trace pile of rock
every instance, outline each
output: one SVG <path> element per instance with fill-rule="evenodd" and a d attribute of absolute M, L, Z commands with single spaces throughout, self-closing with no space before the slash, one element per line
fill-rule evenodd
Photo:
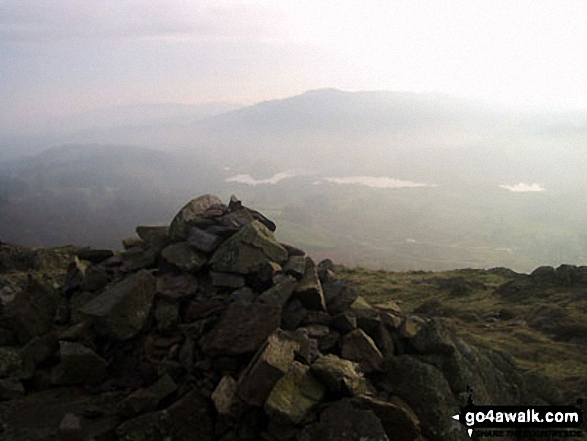
<path fill-rule="evenodd" d="M 509 359 L 498 353 L 473 347 L 449 335 L 437 321 L 425 321 L 405 316 L 398 311 L 374 308 L 336 277 L 330 260 L 316 265 L 302 250 L 280 243 L 274 236 L 275 225 L 258 212 L 245 207 L 233 197 L 228 205 L 208 194 L 188 202 L 167 227 L 137 227 L 138 237 L 123 240 L 125 251 L 83 250 L 72 260 L 61 292 L 50 291 L 34 279 L 21 291 L 5 301 L 0 312 L 0 401 L 0 435 L 1 439 L 134 440 L 360 440 L 466 439 L 466 432 L 450 423 L 468 385 L 476 388 L 480 401 L 495 399 L 492 404 L 520 401 L 524 383 Z"/>

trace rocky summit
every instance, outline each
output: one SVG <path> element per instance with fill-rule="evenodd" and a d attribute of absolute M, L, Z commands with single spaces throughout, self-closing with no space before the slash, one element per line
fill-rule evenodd
<path fill-rule="evenodd" d="M 136 237 L 123 239 L 124 252 L 70 248 L 44 266 L 34 253 L 2 244 L 0 259 L 0 440 L 82 440 L 159 441 L 264 440 L 268 441 L 377 440 L 469 440 L 466 430 L 451 419 L 467 401 L 469 386 L 475 390 L 476 404 L 557 403 L 556 394 L 545 394 L 549 384 L 546 376 L 529 383 L 511 358 L 500 352 L 465 342 L 432 317 L 404 314 L 396 304 L 375 308 L 338 276 L 331 261 L 316 263 L 298 248 L 278 242 L 273 222 L 233 197 L 227 205 L 215 196 L 205 195 L 188 202 L 167 227 L 138 226 Z M 63 264 L 63 254 L 68 255 L 67 270 L 57 284 L 53 273 Z M 545 283 L 562 275 L 543 271 L 535 279 Z M 10 274 L 30 271 L 26 278 L 9 284 Z M 504 295 L 516 292 L 523 280 L 504 287 Z M 529 387 L 539 381 L 541 390 Z"/>

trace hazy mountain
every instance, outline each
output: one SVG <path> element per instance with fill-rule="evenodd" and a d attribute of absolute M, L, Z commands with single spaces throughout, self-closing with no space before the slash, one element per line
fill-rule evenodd
<path fill-rule="evenodd" d="M 526 272 L 542 264 L 587 263 L 587 237 L 583 227 L 587 214 L 583 201 L 587 193 L 587 155 L 583 154 L 587 139 L 587 118 L 581 113 L 553 114 L 520 112 L 485 107 L 469 101 L 447 97 L 395 92 L 348 92 L 320 90 L 281 100 L 269 101 L 189 122 L 174 120 L 93 132 L 94 144 L 54 148 L 24 159 L 0 163 L 0 239 L 31 245 L 88 244 L 115 247 L 119 237 L 132 234 L 136 222 L 166 223 L 175 210 L 195 194 L 213 192 L 226 199 L 234 192 L 247 203 L 279 221 L 281 238 L 319 255 L 334 257 L 344 263 L 393 269 L 439 269 L 503 266 Z M 130 142 L 147 147 L 119 147 Z"/>

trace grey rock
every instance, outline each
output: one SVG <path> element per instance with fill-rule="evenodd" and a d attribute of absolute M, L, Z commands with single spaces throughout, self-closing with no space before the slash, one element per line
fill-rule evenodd
<path fill-rule="evenodd" d="M 233 302 L 227 307 L 226 311 L 212 330 L 202 337 L 199 342 L 202 349 L 205 353 L 212 355 L 222 354 L 229 356 L 256 352 L 270 335 L 278 328 L 281 321 L 281 307 L 256 303 Z"/>
<path fill-rule="evenodd" d="M 53 385 L 80 385 L 85 384 L 94 385 L 102 381 L 106 375 L 107 362 L 95 353 L 95 352 L 79 343 L 65 342 L 60 342 L 60 348 L 59 353 L 60 359 L 60 363 L 51 370 L 51 381 Z"/>
<path fill-rule="evenodd" d="M 262 406 L 277 381 L 288 369 L 294 359 L 294 352 L 299 348 L 299 344 L 288 336 L 285 332 L 278 330 L 269 337 L 266 342 L 251 361 L 239 381 L 237 390 L 240 397 L 247 403 L 254 406 Z"/>
<path fill-rule="evenodd" d="M 176 215 L 170 225 L 169 230 L 170 239 L 175 242 L 178 241 L 184 241 L 187 239 L 190 226 L 197 226 L 198 221 L 204 219 L 204 214 L 208 209 L 224 205 L 218 197 L 207 194 L 194 199 L 187 203 Z"/>
<path fill-rule="evenodd" d="M 356 317 L 353 313 L 349 312 L 345 312 L 340 314 L 339 314 L 332 318 L 331 322 L 331 326 L 339 331 L 343 334 L 345 334 L 357 328 L 357 321 Z"/>
<path fill-rule="evenodd" d="M 302 279 L 305 273 L 306 260 L 304 255 L 296 255 L 288 257 L 289 258 L 283 267 L 283 272 L 294 277 L 299 280 Z"/>
<path fill-rule="evenodd" d="M 6 378 L 0 379 L 0 401 L 11 400 L 20 398 L 25 395 L 25 390 L 21 382 L 18 378 L 10 377 L 12 378 Z"/>
<path fill-rule="evenodd" d="M 141 332 L 151 311 L 155 289 L 155 279 L 148 271 L 142 270 L 111 286 L 98 296 L 83 306 L 79 311 L 92 323 L 99 334 L 117 340 L 127 340 Z"/>
<path fill-rule="evenodd" d="M 21 291 L 16 292 L 12 300 L 4 305 L 0 317 L 0 327 L 12 330 L 19 344 L 25 344 L 34 337 L 42 335 L 49 331 L 52 325 L 57 308 L 59 297 L 55 291 L 45 283 L 32 276 L 29 276 L 25 285 Z"/>
<path fill-rule="evenodd" d="M 308 412 L 312 409 L 323 399 L 325 392 L 324 387 L 311 375 L 309 367 L 294 361 L 290 366 L 288 370 L 277 382 L 271 391 L 264 406 L 265 411 L 270 415 L 277 415 L 290 421 L 295 424 L 300 424 Z"/>
<path fill-rule="evenodd" d="M 245 280 L 243 276 L 237 274 L 218 272 L 214 271 L 210 271 L 210 275 L 212 286 L 216 287 L 229 288 L 240 288 L 245 286 Z"/>
<path fill-rule="evenodd" d="M 328 281 L 322 285 L 327 309 L 332 315 L 335 315 L 344 312 L 349 309 L 352 304 L 354 303 L 358 296 L 355 290 L 350 287 L 344 282 L 340 280 Z"/>
<path fill-rule="evenodd" d="M 21 350 L 17 348 L 13 347 L 0 347 L 0 378 L 5 378 L 10 376 L 15 375 L 21 371 L 23 367 L 23 362 Z"/>
<path fill-rule="evenodd" d="M 160 298 L 157 302 L 154 313 L 157 324 L 157 328 L 160 332 L 164 333 L 173 331 L 177 326 L 180 320 L 179 305 L 177 302 L 170 302 Z"/>
<path fill-rule="evenodd" d="M 256 300 L 257 296 L 250 287 L 243 287 L 231 293 L 229 297 L 229 302 L 240 302 L 251 303 Z"/>
<path fill-rule="evenodd" d="M 134 247 L 128 249 L 120 254 L 120 258 L 122 259 L 122 267 L 123 271 L 132 272 L 142 269 L 150 268 L 154 266 L 156 262 L 156 254 L 153 250 L 140 247 Z"/>
<path fill-rule="evenodd" d="M 137 235 L 142 239 L 144 243 L 147 247 L 158 251 L 164 248 L 169 242 L 169 226 L 137 226 L 136 231 Z"/>
<path fill-rule="evenodd" d="M 83 441 L 85 437 L 82 430 L 82 426 L 80 417 L 72 413 L 67 413 L 60 422 L 59 427 L 59 441 Z"/>
<path fill-rule="evenodd" d="M 388 360 L 387 374 L 386 378 L 392 392 L 406 402 L 415 413 L 420 421 L 423 436 L 427 439 L 460 440 L 468 439 L 465 430 L 464 435 L 452 430 L 451 417 L 458 412 L 459 408 L 448 383 L 442 373 L 435 367 L 407 355 L 402 355 Z"/>
<path fill-rule="evenodd" d="M 292 277 L 286 277 L 284 280 L 278 283 L 258 296 L 258 301 L 263 303 L 280 306 L 281 307 L 285 306 L 291 297 L 293 293 L 296 286 L 296 280 Z"/>
<path fill-rule="evenodd" d="M 331 404 L 324 410 L 320 416 L 320 422 L 306 426 L 298 438 L 299 441 L 317 441 L 326 440 L 349 441 L 390 441 L 380 421 L 373 411 L 362 409 L 355 407 L 350 399 L 344 399 Z"/>
<path fill-rule="evenodd" d="M 230 376 L 224 376 L 221 380 L 212 394 L 211 398 L 218 413 L 222 415 L 234 415 L 234 402 L 237 389 L 237 382 Z"/>
<path fill-rule="evenodd" d="M 88 262 L 82 261 L 75 255 L 68 266 L 67 271 L 66 278 L 65 282 L 63 286 L 63 291 L 68 294 L 78 289 L 80 289 L 85 277 L 86 268 L 89 266 Z"/>
<path fill-rule="evenodd" d="M 311 370 L 319 380 L 323 382 L 328 389 L 337 394 L 351 396 L 363 395 L 367 390 L 367 384 L 363 374 L 358 364 L 351 361 L 342 359 L 337 356 L 332 354 L 328 354 L 320 357 L 311 365 Z"/>
<path fill-rule="evenodd" d="M 174 300 L 180 300 L 192 297 L 196 294 L 198 287 L 198 282 L 196 278 L 189 274 L 180 274 L 176 275 L 172 274 L 167 274 L 157 278 L 156 287 L 156 291 L 159 296 Z"/>
<path fill-rule="evenodd" d="M 154 384 L 147 388 L 140 389 L 134 392 L 119 403 L 119 413 L 123 416 L 128 418 L 149 411 L 155 410 L 158 404 L 177 390 L 177 385 L 169 375 L 164 375 Z"/>
<path fill-rule="evenodd" d="M 85 276 L 80 287 L 82 291 L 90 292 L 94 292 L 98 291 L 108 285 L 110 278 L 106 270 L 100 266 L 96 265 L 92 265 L 87 268 L 85 272 Z"/>
<path fill-rule="evenodd" d="M 215 271 L 226 272 L 231 272 L 245 275 L 253 273 L 259 270 L 266 261 L 272 261 L 279 264 L 284 262 L 287 258 L 287 252 L 275 239 L 272 232 L 256 220 L 243 227 L 234 235 L 220 246 L 213 255 L 210 262 L 212 267 Z"/>
<path fill-rule="evenodd" d="M 306 309 L 313 310 L 319 310 L 326 311 L 326 306 L 321 284 L 317 274 L 315 264 L 310 258 L 306 258 L 306 263 L 304 276 L 300 281 L 295 291 L 296 295 L 302 303 Z"/>
<path fill-rule="evenodd" d="M 211 414 L 207 400 L 196 391 L 192 391 L 177 401 L 168 408 L 157 412 L 148 413 L 124 422 L 116 431 L 119 441 L 156 441 L 171 440 L 194 441 L 211 441 L 213 437 L 213 424 Z"/>
<path fill-rule="evenodd" d="M 214 251 L 221 244 L 222 240 L 219 236 L 203 230 L 197 227 L 193 227 L 189 229 L 187 241 L 188 245 L 204 253 L 210 253 Z"/>
<path fill-rule="evenodd" d="M 372 397 L 364 396 L 360 396 L 355 401 L 360 408 L 371 410 L 379 419 L 386 433 L 390 440 L 405 441 L 411 441 L 422 440 L 419 419 L 407 404 L 398 399 L 393 399 L 389 401 L 383 401 Z"/>
<path fill-rule="evenodd" d="M 124 250 L 129 250 L 133 248 L 142 248 L 144 244 L 143 240 L 139 237 L 133 236 L 134 237 L 129 237 L 122 239 L 122 243 Z"/>
<path fill-rule="evenodd" d="M 378 371 L 382 371 L 383 365 L 383 356 L 371 338 L 361 329 L 357 329 L 343 336 L 341 354 L 343 358 L 359 363 L 365 373 L 369 373 Z"/>
<path fill-rule="evenodd" d="M 89 261 L 93 264 L 98 264 L 102 262 L 107 259 L 111 258 L 114 254 L 112 250 L 104 249 L 96 249 L 86 248 L 80 250 L 76 252 L 77 257 L 81 260 Z"/>
<path fill-rule="evenodd" d="M 205 266 L 207 262 L 206 256 L 190 247 L 186 242 L 176 242 L 164 248 L 161 253 L 162 257 L 168 262 L 181 270 L 189 272 L 196 272 Z"/>
<path fill-rule="evenodd" d="M 282 328 L 288 330 L 295 330 L 302 322 L 306 316 L 308 312 L 300 300 L 295 297 L 288 302 L 283 310 L 282 321 Z"/>

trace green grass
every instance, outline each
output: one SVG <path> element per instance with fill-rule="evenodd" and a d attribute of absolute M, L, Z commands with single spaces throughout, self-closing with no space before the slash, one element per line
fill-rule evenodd
<path fill-rule="evenodd" d="M 502 351 L 513 357 L 521 369 L 542 371 L 558 383 L 568 400 L 587 395 L 587 349 L 585 344 L 556 341 L 549 335 L 532 328 L 526 322 L 539 305 L 563 307 L 577 326 L 577 332 L 585 332 L 580 324 L 587 324 L 587 295 L 583 295 L 585 287 L 560 287 L 530 290 L 515 298 L 505 298 L 494 292 L 495 288 L 509 280 L 506 276 L 495 274 L 480 270 L 461 270 L 441 272 L 398 272 L 374 271 L 361 268 L 350 269 L 339 266 L 337 273 L 340 278 L 346 281 L 372 304 L 382 305 L 391 300 L 397 301 L 404 312 L 410 313 L 426 302 L 437 301 L 440 305 L 429 316 L 441 315 L 450 321 L 459 336 L 466 340 Z M 455 277 L 462 277 L 473 285 L 485 284 L 486 289 L 477 288 L 462 296 L 456 296 L 432 279 L 450 279 Z"/>

